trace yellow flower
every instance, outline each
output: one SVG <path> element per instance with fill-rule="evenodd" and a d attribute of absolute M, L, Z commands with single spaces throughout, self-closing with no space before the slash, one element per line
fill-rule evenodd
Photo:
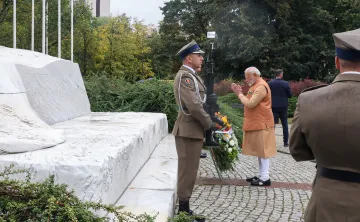
<path fill-rule="evenodd" d="M 223 115 L 222 120 L 226 125 L 228 122 L 227 117 L 225 116 L 224 117 Z"/>

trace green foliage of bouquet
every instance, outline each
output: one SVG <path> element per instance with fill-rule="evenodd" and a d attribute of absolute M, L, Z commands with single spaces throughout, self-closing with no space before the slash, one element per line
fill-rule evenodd
<path fill-rule="evenodd" d="M 235 133 L 234 133 L 231 125 L 228 120 L 226 116 L 221 115 L 220 113 L 216 113 L 217 118 L 221 119 L 225 124 L 225 127 L 220 130 L 215 132 L 215 136 L 220 147 L 215 149 L 213 149 L 214 159 L 215 159 L 215 163 L 221 172 L 227 171 L 230 170 L 234 170 L 235 161 L 239 160 L 238 155 L 240 151 L 240 148 L 238 144 L 238 140 L 236 137 Z"/>

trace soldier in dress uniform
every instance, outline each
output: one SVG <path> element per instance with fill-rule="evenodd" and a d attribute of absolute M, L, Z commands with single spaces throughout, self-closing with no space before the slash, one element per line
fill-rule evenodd
<path fill-rule="evenodd" d="M 207 153 L 205 152 L 201 152 L 200 157 L 201 158 L 207 158 Z M 200 67 L 194 71 L 198 74 L 201 72 L 202 68 Z"/>
<path fill-rule="evenodd" d="M 192 194 L 197 174 L 199 163 L 199 158 L 203 146 L 204 136 L 204 131 L 210 129 L 215 126 L 210 116 L 204 109 L 206 98 L 206 88 L 202 79 L 195 70 L 200 69 L 204 59 L 202 55 L 205 54 L 194 40 L 180 49 L 177 55 L 183 60 L 183 64 L 177 74 L 174 81 L 174 92 L 176 101 L 179 108 L 178 116 L 172 133 L 175 137 L 176 146 L 178 157 L 178 182 L 177 191 L 179 202 L 179 212 L 183 211 L 192 214 L 189 205 L 189 200 Z"/>
<path fill-rule="evenodd" d="M 315 159 L 317 163 L 317 171 L 313 186 L 313 192 L 305 213 L 305 222 L 319 222 L 360 221 L 360 135 L 360 61 L 360 29 L 351 31 L 333 34 L 336 50 L 335 64 L 340 73 L 330 85 L 314 87 L 306 90 L 299 95 L 296 109 L 290 132 L 290 142 L 289 147 L 291 154 L 296 161 L 306 161 Z"/>

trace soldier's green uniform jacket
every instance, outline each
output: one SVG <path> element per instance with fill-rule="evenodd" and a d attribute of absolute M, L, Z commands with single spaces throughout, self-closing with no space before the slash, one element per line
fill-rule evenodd
<path fill-rule="evenodd" d="M 305 222 L 323 222 L 360 221 L 360 143 L 360 117 L 359 113 L 360 105 L 360 71 L 355 70 L 342 71 L 329 86 L 318 86 L 304 91 L 299 97 L 290 132 L 289 149 L 291 154 L 296 161 L 316 160 L 317 166 L 317 173 L 313 185 L 313 191 L 304 215 Z M 333 34 L 335 43 L 337 58 L 360 65 L 360 29 L 348 32 Z"/>
<path fill-rule="evenodd" d="M 176 136 L 199 139 L 204 139 L 204 131 L 208 129 L 212 126 L 212 121 L 210 117 L 206 112 L 204 108 L 204 105 L 206 97 L 206 88 L 203 81 L 200 76 L 199 76 L 190 69 L 182 65 L 175 78 L 174 83 L 174 92 L 177 104 L 179 109 L 178 113 L 178 117 L 175 123 L 172 134 Z"/>

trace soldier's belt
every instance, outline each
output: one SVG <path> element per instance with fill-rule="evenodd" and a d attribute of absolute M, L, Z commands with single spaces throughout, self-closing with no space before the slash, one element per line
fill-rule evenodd
<path fill-rule="evenodd" d="M 317 167 L 318 169 L 319 176 L 331 179 L 340 181 L 349 182 L 360 183 L 360 173 L 350 172 L 351 171 L 336 170 L 323 167 L 318 165 Z"/>
<path fill-rule="evenodd" d="M 178 110 L 181 110 L 182 107 L 182 110 L 187 111 L 188 111 L 187 107 L 185 106 L 180 107 L 182 106 L 178 106 Z M 206 108 L 204 104 L 204 110 Z"/>

